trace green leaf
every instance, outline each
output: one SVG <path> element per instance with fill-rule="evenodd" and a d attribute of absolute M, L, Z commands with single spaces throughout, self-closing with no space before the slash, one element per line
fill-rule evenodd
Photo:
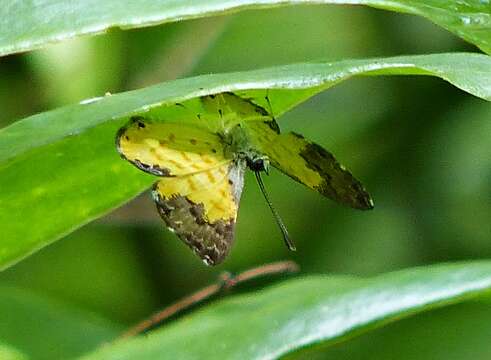
<path fill-rule="evenodd" d="M 491 262 L 474 262 L 412 269 L 387 274 L 368 279 L 340 276 L 313 276 L 287 281 L 256 293 L 233 297 L 211 305 L 149 334 L 149 336 L 134 338 L 124 343 L 113 344 L 84 357 L 83 360 L 140 359 L 174 358 L 185 359 L 272 359 L 320 344 L 327 346 L 350 338 L 363 332 L 420 312 L 477 297 L 491 288 Z"/>
<path fill-rule="evenodd" d="M 28 358 L 27 356 L 18 350 L 8 345 L 6 345 L 1 342 L 0 343 L 0 359 L 5 360 L 27 360 Z"/>
<path fill-rule="evenodd" d="M 35 4 L 21 0 L 11 0 L 8 5 L 3 7 L 0 18 L 0 28 L 3 29 L 0 36 L 0 56 L 35 49 L 48 44 L 84 34 L 98 34 L 113 28 L 136 28 L 187 19 L 231 13 L 239 10 L 298 4 L 340 4 L 363 5 L 422 16 L 445 28 L 466 40 L 480 47 L 483 51 L 491 53 L 491 18 L 489 0 L 469 0 L 465 2 L 429 0 L 402 0 L 396 1 L 378 0 L 249 0 L 143 0 L 136 2 L 129 2 L 123 6 L 116 0 L 107 0 L 103 2 L 93 0 L 74 3 L 61 0 L 52 0 L 49 4 L 43 3 Z"/>
<path fill-rule="evenodd" d="M 49 359 L 65 359 L 83 354 L 95 348 L 102 343 L 113 338 L 120 333 L 121 328 L 91 313 L 72 308 L 66 305 L 18 288 L 0 286 L 0 343 L 8 344 L 29 357 L 36 360 Z M 0 346 L 0 358 L 5 359 L 1 355 L 2 348 Z"/>
<path fill-rule="evenodd" d="M 61 301 L 79 306 L 104 315 L 119 323 L 129 323 L 148 314 L 155 306 L 155 293 L 151 278 L 148 274 L 146 261 L 141 261 L 141 251 L 132 251 L 135 244 L 130 240 L 134 233 L 142 234 L 143 232 L 129 227 L 112 226 L 101 224 L 93 224 L 78 230 L 56 243 L 19 264 L 0 273 L 0 284 L 13 284 L 17 287 L 46 294 Z"/>
<path fill-rule="evenodd" d="M 471 301 L 419 314 L 368 333 L 350 341 L 327 348 L 323 351 L 309 352 L 293 357 L 298 360 L 316 360 L 325 359 L 348 360 L 415 360 L 451 360 L 474 359 L 491 359 L 491 347 L 489 343 L 489 335 L 491 331 L 491 306 L 480 299 L 477 301 Z"/>
<path fill-rule="evenodd" d="M 276 117 L 315 94 L 355 75 L 396 75 L 413 74 L 437 76 L 474 95 L 491 101 L 491 58 L 485 55 L 460 53 L 343 61 L 332 63 L 308 63 L 277 67 L 247 72 L 207 75 L 173 81 L 138 90 L 105 97 L 29 117 L 0 130 L 0 221 L 3 236 L 0 244 L 0 268 L 7 266 L 129 200 L 147 188 L 156 179 L 136 169 L 119 158 L 114 145 L 115 133 L 130 115 L 144 112 L 148 115 L 168 120 L 183 121 L 197 114 L 183 110 L 174 103 L 188 101 L 190 109 L 194 98 L 204 95 L 226 91 L 234 91 L 246 96 L 256 97 L 258 102 L 264 102 L 266 88 Z"/>

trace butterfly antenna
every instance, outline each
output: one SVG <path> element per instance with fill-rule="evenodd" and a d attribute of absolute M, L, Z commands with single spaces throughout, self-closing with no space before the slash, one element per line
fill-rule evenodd
<path fill-rule="evenodd" d="M 269 89 L 267 89 L 265 99 L 266 100 L 269 107 L 270 113 L 272 118 L 275 119 L 274 112 L 273 114 L 273 110 L 269 97 Z"/>
<path fill-rule="evenodd" d="M 263 195 L 282 233 L 284 241 L 287 247 L 292 251 L 296 251 L 296 248 L 291 238 L 290 237 L 285 225 L 271 202 L 267 193 L 264 185 L 259 171 L 255 171 L 255 176 L 260 188 Z"/>

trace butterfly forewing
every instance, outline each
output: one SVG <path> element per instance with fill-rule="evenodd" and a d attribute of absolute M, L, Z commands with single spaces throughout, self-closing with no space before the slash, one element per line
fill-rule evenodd
<path fill-rule="evenodd" d="M 261 151 L 269 157 L 272 165 L 297 181 L 340 203 L 359 209 L 373 209 L 373 203 L 369 195 L 360 182 L 336 160 L 332 154 L 320 146 L 307 140 L 302 136 L 295 133 L 279 134 L 277 128 L 266 121 L 256 121 L 246 123 L 250 134 L 250 138 Z"/>
<path fill-rule="evenodd" d="M 167 226 L 181 239 L 208 265 L 215 265 L 221 262 L 227 255 L 233 242 L 236 221 L 243 184 L 243 177 L 244 169 L 231 161 L 229 164 L 195 174 L 173 178 L 165 178 L 155 183 L 153 190 L 153 196 L 157 205 L 158 211 Z"/>
<path fill-rule="evenodd" d="M 120 129 L 116 138 L 117 148 L 121 156 L 143 171 L 159 176 L 182 176 L 220 166 L 230 160 L 224 159 L 223 145 L 220 137 L 216 134 L 191 125 L 149 121 L 140 117 L 133 117 L 127 126 Z"/>

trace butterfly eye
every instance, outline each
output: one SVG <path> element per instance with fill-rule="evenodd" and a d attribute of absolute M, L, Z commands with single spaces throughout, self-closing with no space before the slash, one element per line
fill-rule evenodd
<path fill-rule="evenodd" d="M 249 168 L 253 171 L 257 172 L 258 171 L 266 171 L 267 169 L 267 165 L 265 159 L 261 158 L 251 159 L 252 158 L 247 158 L 247 164 Z"/>

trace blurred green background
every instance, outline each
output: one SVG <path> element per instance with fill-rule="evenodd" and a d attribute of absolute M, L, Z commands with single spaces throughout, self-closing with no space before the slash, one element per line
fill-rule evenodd
<path fill-rule="evenodd" d="M 339 206 L 275 171 L 265 181 L 270 194 L 297 244 L 298 252 L 290 253 L 284 246 L 280 234 L 252 176 L 247 177 L 241 204 L 235 245 L 227 261 L 216 268 L 208 268 L 162 225 L 148 192 L 108 215 L 88 225 L 0 274 L 0 283 L 25 288 L 97 313 L 114 322 L 129 325 L 171 302 L 213 281 L 224 270 L 238 271 L 270 261 L 292 259 L 299 263 L 304 273 L 341 273 L 367 276 L 406 267 L 491 256 L 491 149 L 489 145 L 491 104 L 468 95 L 438 79 L 422 77 L 370 77 L 351 80 L 317 96 L 278 120 L 283 131 L 295 130 L 332 151 L 366 186 L 375 201 L 375 210 L 362 212 Z M 0 59 L 0 127 L 23 117 L 87 98 L 139 88 L 170 79 L 205 73 L 244 70 L 294 62 L 454 51 L 478 51 L 473 47 L 423 19 L 361 7 L 337 6 L 299 6 L 241 13 L 229 16 L 196 20 L 131 31 L 112 31 L 106 35 L 69 41 L 42 50 Z M 491 327 L 482 324 L 491 317 L 490 307 L 476 303 L 453 307 L 404 321 L 316 355 L 322 358 L 379 359 L 386 358 L 431 359 L 490 358 L 491 344 L 482 337 L 491 334 Z"/>

